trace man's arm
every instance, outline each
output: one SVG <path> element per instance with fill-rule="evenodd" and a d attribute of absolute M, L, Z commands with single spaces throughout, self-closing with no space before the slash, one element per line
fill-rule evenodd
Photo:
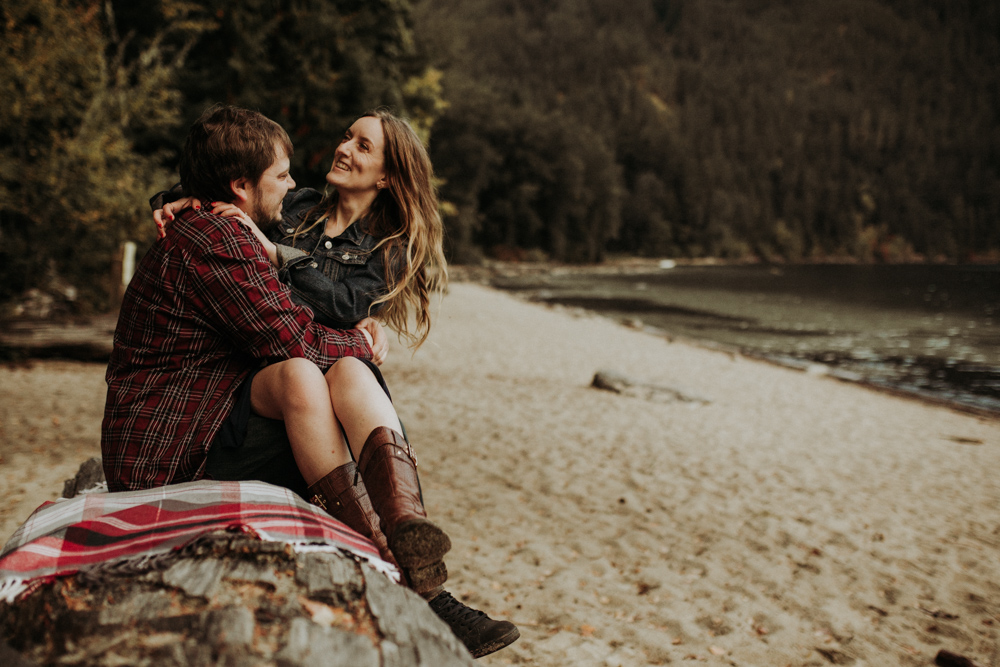
<path fill-rule="evenodd" d="M 383 266 L 380 255 L 376 250 L 363 266 L 353 270 L 347 280 L 333 281 L 319 269 L 316 261 L 307 255 L 305 260 L 287 260 L 281 263 L 278 273 L 281 280 L 290 287 L 294 301 L 310 307 L 314 312 L 316 321 L 332 328 L 348 328 L 364 318 L 379 313 L 382 304 L 372 307 L 375 300 L 388 292 Z M 279 245 L 279 257 L 284 247 Z"/>
<path fill-rule="evenodd" d="M 363 333 L 356 329 L 344 331 L 332 330 L 314 322 L 310 311 L 292 301 L 287 287 L 281 283 L 261 248 L 240 223 L 232 221 L 232 230 L 193 257 L 194 277 L 192 287 L 196 305 L 210 323 L 232 342 L 235 348 L 256 358 L 284 359 L 298 357 L 309 359 L 325 370 L 337 359 L 347 356 L 372 359 L 372 350 Z"/>
<path fill-rule="evenodd" d="M 165 204 L 174 202 L 184 196 L 181 184 L 177 182 L 170 190 L 157 192 L 148 200 L 152 211 L 162 209 Z"/>

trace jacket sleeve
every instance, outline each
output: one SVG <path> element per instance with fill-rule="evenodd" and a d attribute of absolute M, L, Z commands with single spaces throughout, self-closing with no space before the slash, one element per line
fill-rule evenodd
<path fill-rule="evenodd" d="M 178 183 L 169 190 L 165 191 L 161 191 L 155 194 L 150 198 L 149 203 L 152 211 L 162 209 L 165 204 L 174 202 L 183 196 L 182 185 Z"/>
<path fill-rule="evenodd" d="M 347 280 L 340 282 L 332 280 L 318 268 L 318 264 L 309 255 L 283 262 L 278 276 L 289 286 L 294 302 L 310 307 L 314 312 L 316 321 L 327 326 L 337 328 L 349 328 L 365 317 L 378 314 L 382 304 L 373 307 L 374 301 L 388 292 L 381 252 L 376 249 L 362 266 L 354 269 Z"/>
<path fill-rule="evenodd" d="M 281 283 L 258 242 L 242 229 L 234 229 L 235 233 L 226 235 L 209 246 L 190 264 L 193 272 L 192 295 L 198 309 L 210 324 L 231 341 L 235 348 L 255 358 L 282 359 L 301 357 L 311 360 L 324 370 L 339 358 L 350 356 L 371 360 L 372 353 L 362 333 L 358 330 L 339 331 L 325 327 L 314 321 L 309 310 L 293 302 L 288 287 Z"/>

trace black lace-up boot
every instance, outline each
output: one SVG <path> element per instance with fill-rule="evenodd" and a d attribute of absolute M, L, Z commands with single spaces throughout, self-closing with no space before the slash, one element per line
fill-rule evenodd
<path fill-rule="evenodd" d="M 429 601 L 431 608 L 452 630 L 457 638 L 461 640 L 475 659 L 497 651 L 511 644 L 520 637 L 519 629 L 511 622 L 494 620 L 483 612 L 469 607 L 456 599 L 448 591 L 443 591 Z"/>

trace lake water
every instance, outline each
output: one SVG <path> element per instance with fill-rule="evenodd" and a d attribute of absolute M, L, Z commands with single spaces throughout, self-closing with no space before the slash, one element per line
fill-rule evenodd
<path fill-rule="evenodd" d="M 822 265 L 768 267 L 714 265 L 610 273 L 603 269 L 560 269 L 542 274 L 494 279 L 495 286 L 528 294 L 532 299 L 588 309 L 677 335 L 709 341 L 793 366 L 953 402 L 1000 414 L 1000 265 L 915 265 L 893 266 Z"/>

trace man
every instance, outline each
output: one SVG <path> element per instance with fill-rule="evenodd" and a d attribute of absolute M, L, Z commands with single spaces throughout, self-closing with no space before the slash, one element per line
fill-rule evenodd
<path fill-rule="evenodd" d="M 111 491 L 142 489 L 204 478 L 208 451 L 216 438 L 231 439 L 227 423 L 237 405 L 237 391 L 261 361 L 304 357 L 323 369 L 346 355 L 370 360 L 385 354 L 386 338 L 375 320 L 366 320 L 350 331 L 331 330 L 314 323 L 309 310 L 293 303 L 260 245 L 239 221 L 194 211 L 175 222 L 171 234 L 157 242 L 142 259 L 124 297 L 107 374 L 109 388 L 102 431 L 102 449 L 105 472 Z M 205 113 L 189 134 L 180 168 L 182 183 L 201 197 L 233 202 L 266 225 L 280 216 L 281 200 L 294 183 L 287 170 L 292 144 L 281 126 L 254 112 L 224 106 Z"/>
<path fill-rule="evenodd" d="M 381 362 L 388 345 L 380 326 L 368 317 L 349 331 L 330 330 L 313 322 L 310 310 L 296 305 L 279 279 L 261 244 L 237 218 L 225 218 L 190 210 L 178 218 L 141 261 L 124 298 L 107 377 L 109 388 L 101 442 L 106 475 L 111 491 L 139 489 L 209 477 L 219 479 L 259 479 L 304 493 L 303 480 L 286 438 L 267 433 L 251 410 L 250 387 L 263 359 L 274 367 L 287 360 L 307 359 L 323 370 L 345 355 Z M 264 229 L 280 220 L 282 200 L 294 183 L 288 172 L 292 144 L 281 127 L 257 113 L 229 107 L 211 109 L 196 122 L 185 144 L 180 169 L 184 191 L 204 201 L 230 201 Z M 462 605 L 438 585 L 431 606 L 478 658 L 517 639 L 517 627 Z"/>

